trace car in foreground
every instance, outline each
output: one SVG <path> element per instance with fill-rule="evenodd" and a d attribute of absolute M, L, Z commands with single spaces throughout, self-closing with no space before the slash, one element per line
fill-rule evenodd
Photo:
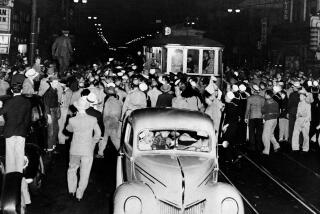
<path fill-rule="evenodd" d="M 218 182 L 218 173 L 219 169 L 218 158 L 218 146 L 213 127 L 213 121 L 206 115 L 200 112 L 167 108 L 150 108 L 133 111 L 124 122 L 122 130 L 120 153 L 117 162 L 117 187 L 114 197 L 114 214 L 206 214 L 244 214 L 244 209 L 241 197 L 236 189 L 228 184 Z"/>

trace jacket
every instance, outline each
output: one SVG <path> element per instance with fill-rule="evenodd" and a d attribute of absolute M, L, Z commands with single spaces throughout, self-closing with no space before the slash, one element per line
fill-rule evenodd
<path fill-rule="evenodd" d="M 288 101 L 288 113 L 294 115 L 296 115 L 297 111 L 298 104 L 300 101 L 300 96 L 298 92 L 297 91 L 293 91 L 295 92 L 290 93 Z"/>
<path fill-rule="evenodd" d="M 304 101 L 303 102 L 299 102 L 297 110 L 297 119 L 302 119 L 306 122 L 310 122 L 311 120 L 311 105 L 308 103 Z"/>
<path fill-rule="evenodd" d="M 56 39 L 52 46 L 52 56 L 55 57 L 63 57 L 70 58 L 72 54 L 73 50 L 72 51 L 71 41 L 69 37 L 63 35 L 57 38 Z"/>
<path fill-rule="evenodd" d="M 105 107 L 104 109 L 103 116 L 104 124 L 106 129 L 118 129 L 120 125 L 119 121 L 120 121 L 121 118 L 122 102 L 116 98 L 112 96 L 111 95 L 105 103 Z"/>
<path fill-rule="evenodd" d="M 128 115 L 134 110 L 143 108 L 147 107 L 147 101 L 145 93 L 141 91 L 138 89 L 132 89 L 134 90 L 130 91 L 126 97 L 125 101 L 123 105 L 122 112 L 122 119 L 123 117 Z"/>
<path fill-rule="evenodd" d="M 7 95 L 8 90 L 10 87 L 9 83 L 8 82 L 4 80 L 0 80 L 0 96 Z"/>
<path fill-rule="evenodd" d="M 264 104 L 265 100 L 266 99 L 259 95 L 253 95 L 248 97 L 247 102 L 245 116 L 246 119 L 258 119 L 262 118 L 262 108 Z"/>
<path fill-rule="evenodd" d="M 168 93 L 164 93 L 159 95 L 156 103 L 156 107 L 172 107 L 172 100 L 174 97 L 172 94 Z"/>
<path fill-rule="evenodd" d="M 101 131 L 97 122 L 97 119 L 87 114 L 78 113 L 75 117 L 70 118 L 69 122 L 66 128 L 69 132 L 73 132 L 73 135 L 70 148 L 70 155 L 88 156 L 91 157 L 93 156 L 95 145 L 99 140 L 101 136 Z M 94 137 L 93 135 L 94 132 Z"/>
<path fill-rule="evenodd" d="M 264 121 L 265 120 L 277 119 L 279 115 L 279 106 L 277 102 L 274 99 L 270 98 L 271 99 L 266 99 L 263 106 L 262 111 Z"/>
<path fill-rule="evenodd" d="M 23 83 L 23 85 L 22 94 L 26 94 L 30 95 L 34 94 L 34 85 L 33 81 L 27 78 L 26 78 Z"/>
<path fill-rule="evenodd" d="M 4 105 L 0 110 L 0 115 L 4 115 L 5 122 L 4 131 L 4 137 L 7 138 L 14 136 L 17 136 L 26 137 L 28 130 L 30 126 L 31 116 L 31 106 L 32 108 L 30 101 L 26 98 L 20 95 L 16 95 L 7 101 Z"/>

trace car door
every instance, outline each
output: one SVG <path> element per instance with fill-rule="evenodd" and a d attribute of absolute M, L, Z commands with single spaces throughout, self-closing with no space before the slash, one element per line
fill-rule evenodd
<path fill-rule="evenodd" d="M 128 121 L 124 129 L 123 148 L 123 173 L 124 181 L 128 181 L 132 180 L 132 166 L 133 168 L 132 161 L 133 143 L 133 130 L 131 125 Z"/>
<path fill-rule="evenodd" d="M 32 103 L 31 122 L 30 134 L 29 137 L 28 142 L 36 145 L 43 149 L 46 148 L 47 134 L 47 127 L 46 120 L 40 99 L 34 99 L 33 98 Z"/>

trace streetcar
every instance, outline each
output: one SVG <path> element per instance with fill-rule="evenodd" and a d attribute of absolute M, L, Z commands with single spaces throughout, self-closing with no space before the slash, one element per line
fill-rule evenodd
<path fill-rule="evenodd" d="M 214 75 L 218 80 L 221 80 L 223 73 L 223 67 L 222 58 L 224 46 L 221 43 L 203 36 L 205 32 L 203 31 L 177 25 L 171 28 L 167 28 L 165 35 L 161 35 L 155 38 L 146 41 L 143 47 L 143 52 L 146 57 L 146 67 L 150 69 L 157 69 L 161 71 L 161 73 L 176 73 L 180 72 L 185 73 L 188 75 L 205 76 L 210 76 Z"/>

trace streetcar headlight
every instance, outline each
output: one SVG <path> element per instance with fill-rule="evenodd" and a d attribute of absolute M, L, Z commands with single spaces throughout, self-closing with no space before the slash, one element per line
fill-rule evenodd
<path fill-rule="evenodd" d="M 221 213 L 224 214 L 238 214 L 239 209 L 238 204 L 235 199 L 231 198 L 226 198 L 222 201 L 221 208 Z"/>
<path fill-rule="evenodd" d="M 137 197 L 136 196 L 132 196 L 128 198 L 127 199 L 125 202 L 124 206 L 124 210 L 125 214 L 141 214 L 142 212 L 142 204 L 141 200 Z"/>

